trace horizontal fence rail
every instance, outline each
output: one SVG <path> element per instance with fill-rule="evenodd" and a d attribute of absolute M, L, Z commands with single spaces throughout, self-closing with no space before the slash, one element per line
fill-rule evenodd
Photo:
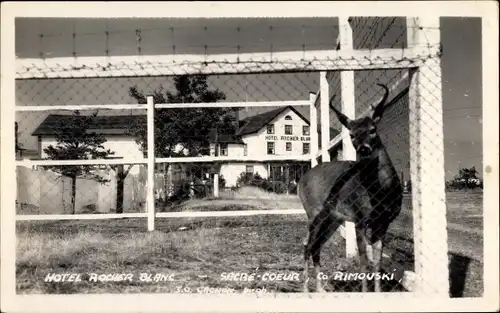
<path fill-rule="evenodd" d="M 147 104 L 97 104 L 95 105 L 64 105 L 42 106 L 29 105 L 27 106 L 17 106 L 16 109 L 17 112 L 39 112 L 60 110 L 65 111 L 73 111 L 78 110 L 82 111 L 95 110 L 103 109 L 101 110 L 142 110 L 147 109 Z"/>
<path fill-rule="evenodd" d="M 269 107 L 292 106 L 308 106 L 310 105 L 309 101 L 257 101 L 255 102 L 229 102 L 207 103 L 173 103 L 159 104 L 155 104 L 155 108 L 193 108 L 193 107 L 200 108 L 238 108 L 245 107 Z"/>
<path fill-rule="evenodd" d="M 261 71 L 273 71 L 301 69 L 314 70 L 354 70 L 408 68 L 419 67 L 421 56 L 439 53 L 439 46 L 424 46 L 407 49 L 380 49 L 367 51 L 357 50 L 322 50 L 316 51 L 286 52 L 216 55 L 176 55 L 154 56 L 141 56 L 138 62 L 137 56 L 129 57 L 81 57 L 77 60 L 73 58 L 35 59 L 18 59 L 16 63 L 16 79 L 40 78 L 111 77 L 176 75 L 195 70 L 201 74 L 230 73 L 245 73 Z"/>
<path fill-rule="evenodd" d="M 310 105 L 309 101 L 259 101 L 255 102 L 227 102 L 205 103 L 161 103 L 155 104 L 155 109 L 193 108 L 231 108 L 254 107 L 269 107 L 292 106 L 308 106 Z M 26 106 L 16 106 L 16 112 L 37 112 L 61 110 L 66 111 L 72 111 L 79 110 L 81 111 L 103 109 L 101 110 L 143 110 L 147 109 L 147 104 L 97 104 L 95 105 L 64 105 L 42 106 L 36 106 L 32 105 Z"/>

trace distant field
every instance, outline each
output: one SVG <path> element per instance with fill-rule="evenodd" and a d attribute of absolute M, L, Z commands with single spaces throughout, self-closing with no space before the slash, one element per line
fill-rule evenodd
<path fill-rule="evenodd" d="M 265 288 L 269 291 L 290 292 L 300 292 L 302 281 L 276 282 L 225 282 L 220 279 L 221 273 L 232 271 L 258 272 L 273 271 L 284 273 L 297 272 L 302 278 L 302 240 L 306 231 L 305 215 L 286 215 L 264 216 L 211 218 L 157 218 L 155 232 L 146 232 L 147 220 L 142 218 L 114 220 L 72 221 L 33 221 L 17 223 L 17 289 L 19 293 L 68 293 L 175 292 L 180 285 L 195 288 L 199 286 L 245 288 Z M 448 232 L 450 257 L 454 267 L 462 267 L 469 261 L 462 296 L 473 297 L 482 295 L 482 217 L 482 193 L 449 193 L 447 197 L 448 211 Z M 135 282 L 81 283 L 47 283 L 42 280 L 48 272 L 65 273 L 111 273 L 122 272 L 174 273 L 179 281 L 158 283 Z M 391 228 L 386 253 L 390 258 L 384 258 L 384 267 L 390 267 L 395 261 L 407 269 L 413 270 L 412 213 L 408 204 Z M 256 200 L 247 195 L 246 201 L 233 195 L 221 200 L 193 200 L 185 204 L 184 209 L 196 211 L 203 210 L 301 208 L 297 197 L 284 195 L 281 199 Z M 343 240 L 338 233 L 327 244 L 322 255 L 325 272 L 344 271 L 356 271 L 356 261 L 346 261 Z M 357 291 L 360 285 L 330 281 L 325 288 L 331 291 Z M 384 288 L 388 291 L 402 291 L 402 287 L 393 282 Z M 457 263 L 457 255 L 461 261 Z"/>

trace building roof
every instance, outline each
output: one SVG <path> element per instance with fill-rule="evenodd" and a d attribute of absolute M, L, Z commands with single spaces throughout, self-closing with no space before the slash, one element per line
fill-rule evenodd
<path fill-rule="evenodd" d="M 273 120 L 280 114 L 288 109 L 292 111 L 296 114 L 301 118 L 308 124 L 310 124 L 308 120 L 294 108 L 291 106 L 287 106 L 285 107 L 281 107 L 273 110 L 248 117 L 242 121 L 242 127 L 237 131 L 236 135 L 241 136 L 251 134 L 257 132 Z"/>
<path fill-rule="evenodd" d="M 311 125 L 308 119 L 304 117 L 301 113 L 291 106 L 286 106 L 266 112 L 249 117 L 241 121 L 242 125 L 235 135 L 242 136 L 258 132 L 258 131 L 264 127 L 273 120 L 280 114 L 288 109 L 297 114 L 307 125 Z M 334 128 L 330 128 L 330 140 L 337 136 L 341 132 Z M 318 132 L 321 133 L 321 131 L 318 124 Z"/>
<path fill-rule="evenodd" d="M 229 134 L 219 133 L 218 136 L 217 140 L 219 143 L 236 144 L 244 144 L 244 143 L 241 138 L 241 137 L 238 136 L 233 134 Z M 215 143 L 216 135 L 215 129 L 211 129 L 211 130 L 208 136 L 209 136 L 209 141 L 213 143 L 214 141 Z"/>
<path fill-rule="evenodd" d="M 243 144 L 241 137 L 247 135 L 257 132 L 277 117 L 281 113 L 289 109 L 299 116 L 309 126 L 309 120 L 304 117 L 301 113 L 291 106 L 287 106 L 276 109 L 249 117 L 239 122 L 240 127 L 235 134 L 227 134 L 219 133 L 218 140 L 221 143 Z M 107 116 L 96 116 L 88 129 L 97 133 L 107 135 L 126 135 L 131 126 L 137 123 L 142 124 L 147 124 L 147 115 L 109 115 Z M 75 116 L 71 115 L 49 114 L 45 119 L 35 130 L 32 134 L 34 136 L 47 136 L 54 135 L 60 132 L 64 125 L 70 122 Z M 330 138 L 332 139 L 339 134 L 339 131 L 330 127 Z M 215 142 L 215 130 L 213 129 L 208 135 L 210 142 Z"/>
<path fill-rule="evenodd" d="M 146 115 L 121 115 L 119 116 L 96 116 L 88 129 L 100 134 L 117 135 L 125 135 L 130 127 L 136 123 L 146 123 Z M 54 135 L 61 131 L 63 125 L 67 124 L 72 119 L 76 117 L 73 115 L 64 115 L 50 114 L 45 119 L 35 130 L 32 134 L 33 136 Z"/>

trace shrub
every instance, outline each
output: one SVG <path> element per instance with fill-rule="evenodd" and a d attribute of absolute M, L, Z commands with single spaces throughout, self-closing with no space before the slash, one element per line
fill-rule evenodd
<path fill-rule="evenodd" d="M 478 177 L 478 173 L 474 166 L 470 168 L 461 168 L 458 173 L 453 179 L 446 182 L 446 190 L 461 190 L 468 189 L 483 188 L 483 181 Z"/>
<path fill-rule="evenodd" d="M 223 175 L 221 175 L 223 174 L 219 175 L 219 187 L 220 189 L 225 188 L 226 185 L 226 181 Z"/>
<path fill-rule="evenodd" d="M 238 177 L 236 183 L 236 187 L 249 186 L 261 187 L 265 180 L 262 178 L 258 172 L 254 174 L 255 173 L 250 173 L 242 172 Z"/>
<path fill-rule="evenodd" d="M 171 197 L 169 197 L 168 201 L 181 201 L 189 198 L 190 196 L 191 183 L 189 180 L 183 179 L 177 181 L 173 183 L 173 193 Z"/>
<path fill-rule="evenodd" d="M 265 191 L 280 194 L 286 194 L 284 193 L 296 194 L 297 187 L 294 183 L 290 183 L 287 185 L 284 181 L 278 180 L 273 180 L 270 178 L 265 179 L 260 176 L 260 174 L 256 173 L 255 174 L 251 173 L 242 172 L 239 176 L 236 183 L 236 188 L 247 186 L 252 186 L 257 187 Z"/>

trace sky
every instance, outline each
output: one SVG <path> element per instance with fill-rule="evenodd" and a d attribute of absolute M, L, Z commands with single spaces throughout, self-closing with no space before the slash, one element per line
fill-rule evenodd
<path fill-rule="evenodd" d="M 337 19 L 318 18 L 298 19 L 198 19 L 189 20 L 169 19 L 117 19 L 113 20 L 97 19 L 38 19 L 17 19 L 16 24 L 16 55 L 20 58 L 48 58 L 82 56 L 120 55 L 152 55 L 192 53 L 234 53 L 333 49 L 338 35 Z M 456 174 L 459 167 L 471 167 L 482 168 L 481 116 L 482 112 L 481 74 L 481 18 L 451 18 L 441 18 L 441 38 L 443 47 L 442 66 L 442 88 L 443 96 L 445 161 L 447 180 Z M 139 89 L 148 92 L 162 85 L 167 90 L 172 86 L 170 77 L 148 78 L 67 79 L 16 81 L 16 105 L 43 105 L 117 103 L 135 103 L 127 91 L 130 86 L 137 85 Z M 295 100 L 307 100 L 310 92 L 317 92 L 319 84 L 319 73 L 306 73 L 292 73 L 209 76 L 208 81 L 210 88 L 218 88 L 227 95 L 226 101 Z M 404 19 L 384 19 L 372 18 L 369 24 L 366 19 L 357 21 L 353 31 L 354 44 L 356 48 L 396 48 L 405 46 Z M 373 87 L 375 81 L 390 83 L 400 78 L 404 72 L 400 70 L 355 72 L 356 98 L 356 111 L 360 112 L 381 93 Z M 46 113 L 18 113 L 16 119 L 20 124 L 20 141 L 27 149 L 36 149 L 36 140 L 30 133 L 45 119 Z M 330 85 L 330 96 L 339 92 L 339 75 L 334 74 L 329 77 Z M 242 118 L 267 109 L 245 109 L 241 111 Z M 309 110 L 305 107 L 296 108 L 308 118 Z M 335 128 L 338 123 L 331 114 L 331 124 Z M 119 114 L 140 114 L 128 110 Z M 337 106 L 340 100 L 337 96 Z"/>

